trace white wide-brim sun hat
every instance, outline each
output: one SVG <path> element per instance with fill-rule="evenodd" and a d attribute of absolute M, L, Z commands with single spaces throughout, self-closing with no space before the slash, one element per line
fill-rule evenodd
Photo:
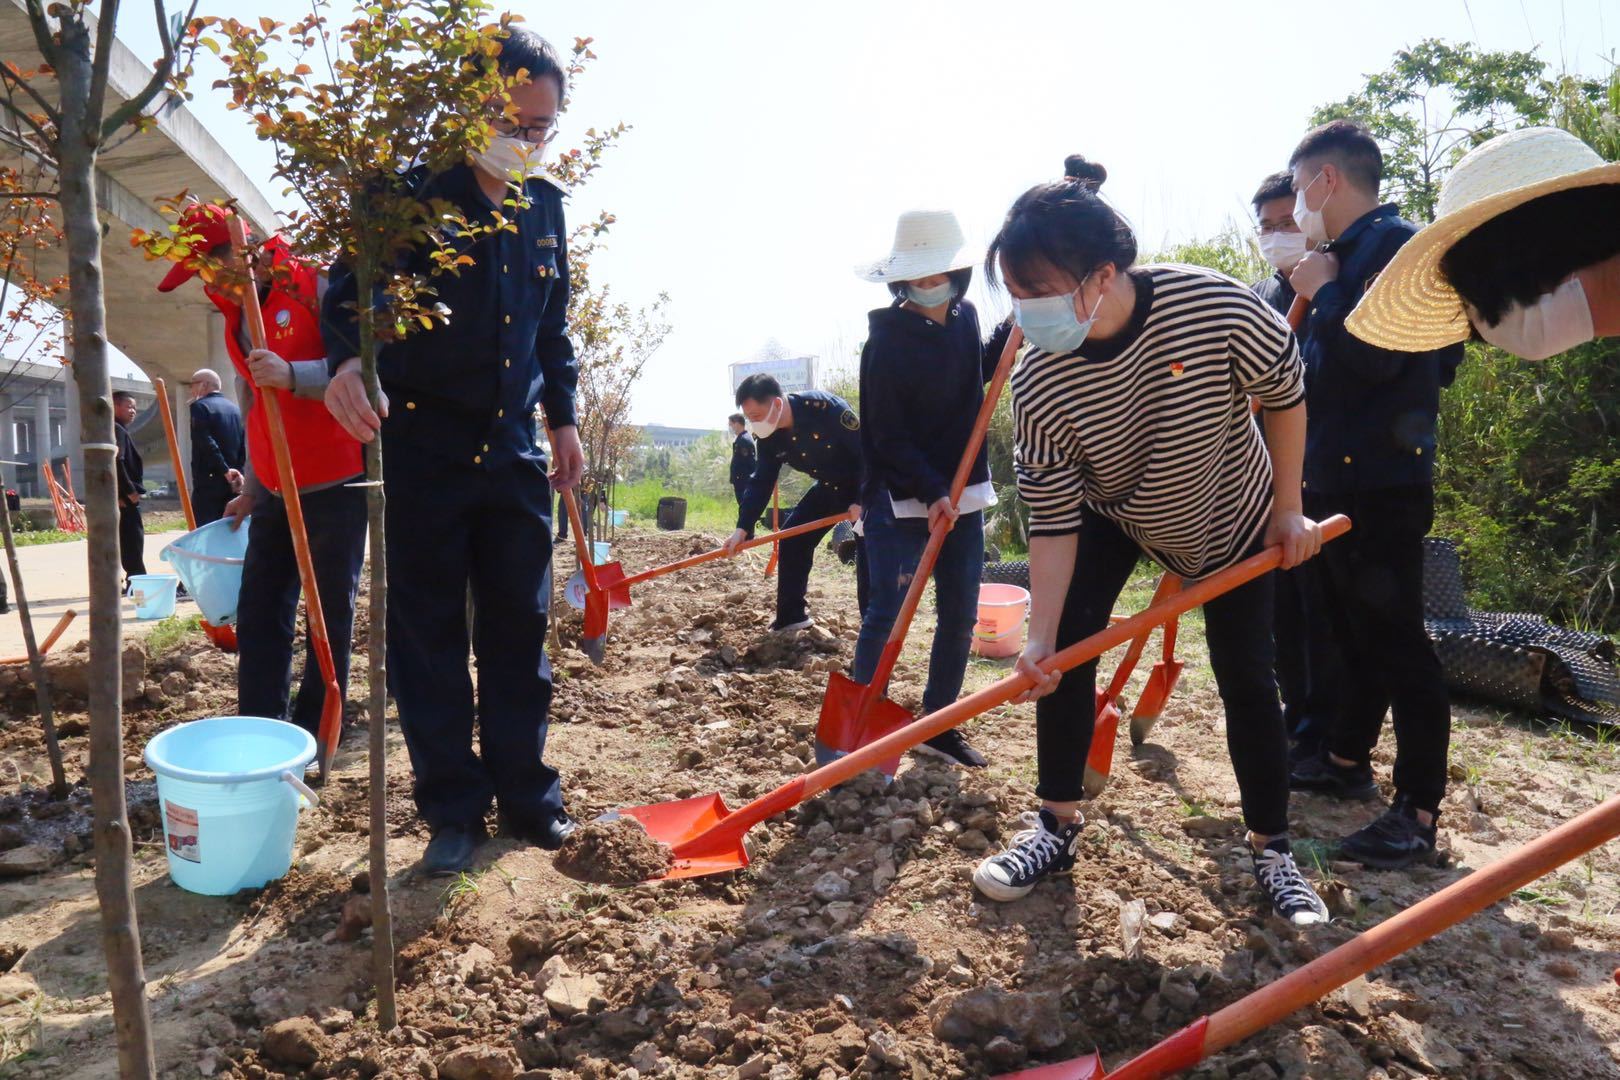
<path fill-rule="evenodd" d="M 903 282 L 974 266 L 983 254 L 968 247 L 957 219 L 951 211 L 917 210 L 903 213 L 898 220 L 891 252 L 886 257 L 856 266 L 855 273 L 865 280 L 877 283 Z"/>
<path fill-rule="evenodd" d="M 1383 349 L 1422 353 L 1468 340 L 1472 330 L 1461 298 L 1440 270 L 1441 260 L 1458 241 L 1489 220 L 1544 195 L 1583 187 L 1620 183 L 1620 163 L 1608 163 L 1574 135 L 1557 128 L 1531 127 L 1498 136 L 1473 149 L 1460 160 L 1442 184 L 1436 220 L 1420 230 L 1397 253 L 1346 320 L 1346 328 L 1357 337 Z"/>

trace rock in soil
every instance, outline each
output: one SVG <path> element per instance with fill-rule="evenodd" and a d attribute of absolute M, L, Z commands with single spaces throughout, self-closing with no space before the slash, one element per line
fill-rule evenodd
<path fill-rule="evenodd" d="M 29 844 L 0 853 L 0 878 L 11 877 L 21 877 L 41 873 L 49 869 L 62 859 L 63 853 L 60 848 L 54 849 L 38 844 Z"/>
<path fill-rule="evenodd" d="M 483 1045 L 476 1045 L 457 1049 L 439 1061 L 437 1067 L 439 1076 L 451 1080 L 511 1080 L 518 1072 L 519 1064 L 510 1050 Z"/>
<path fill-rule="evenodd" d="M 295 1017 L 277 1022 L 264 1030 L 261 1045 L 264 1055 L 277 1063 L 301 1067 L 310 1067 L 330 1052 L 330 1040 L 314 1021 L 306 1017 Z"/>
<path fill-rule="evenodd" d="M 673 865 L 670 847 L 650 837 L 639 822 L 629 818 L 619 818 L 614 820 L 590 822 L 577 828 L 557 853 L 555 864 L 560 872 L 577 880 L 600 884 L 628 885 L 663 876 Z"/>

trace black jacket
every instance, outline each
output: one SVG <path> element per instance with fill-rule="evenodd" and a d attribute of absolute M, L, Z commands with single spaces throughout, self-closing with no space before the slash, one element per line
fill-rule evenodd
<path fill-rule="evenodd" d="M 1274 271 L 1271 275 L 1251 285 L 1251 290 L 1269 306 L 1285 318 L 1296 294 L 1288 278 L 1280 271 Z"/>
<path fill-rule="evenodd" d="M 745 431 L 735 437 L 732 446 L 732 455 L 730 467 L 730 483 L 735 487 L 746 484 L 754 472 L 757 456 L 753 438 Z"/>
<path fill-rule="evenodd" d="M 117 449 L 116 469 L 118 486 L 118 498 L 122 505 L 130 494 L 144 494 L 146 490 L 143 485 L 144 473 L 143 460 L 128 429 L 123 423 L 115 422 L 115 438 Z"/>
<path fill-rule="evenodd" d="M 784 395 L 793 418 L 793 428 L 779 431 L 757 442 L 758 463 L 739 504 L 738 529 L 748 529 L 761 518 L 784 465 L 791 466 L 830 488 L 847 505 L 858 503 L 862 468 L 859 418 L 843 399 L 827 391 L 811 390 Z"/>
<path fill-rule="evenodd" d="M 244 426 L 241 412 L 235 404 L 217 391 L 190 403 L 189 410 L 192 439 L 192 485 L 199 488 L 210 482 L 224 483 L 227 469 L 243 469 L 245 458 Z"/>
<path fill-rule="evenodd" d="M 952 306 L 944 325 L 898 304 L 869 313 L 869 331 L 860 362 L 860 414 L 864 473 L 861 500 L 865 506 L 886 494 L 896 499 L 915 498 L 928 505 L 947 495 L 984 399 L 984 386 L 993 375 L 1000 354 L 983 345 L 974 305 L 964 300 Z M 968 479 L 969 486 L 989 480 L 987 449 L 981 445 Z"/>
<path fill-rule="evenodd" d="M 1309 417 L 1304 472 L 1306 490 L 1320 495 L 1432 483 L 1440 389 L 1451 384 L 1465 352 L 1461 344 L 1423 353 L 1384 350 L 1348 334 L 1343 323 L 1375 278 L 1418 228 L 1399 217 L 1395 204 L 1385 204 L 1359 218 L 1329 248 L 1341 260 L 1337 279 L 1322 286 L 1311 300 L 1303 343 Z"/>

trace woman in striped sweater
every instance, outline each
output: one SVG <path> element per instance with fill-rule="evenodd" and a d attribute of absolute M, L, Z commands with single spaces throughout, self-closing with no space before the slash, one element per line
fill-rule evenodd
<path fill-rule="evenodd" d="M 1064 675 L 1041 673 L 1035 665 L 1060 649 L 1102 629 L 1140 556 L 1186 578 L 1206 577 L 1271 544 L 1283 544 L 1287 567 L 1312 557 L 1320 546 L 1320 529 L 1300 512 L 1305 419 L 1303 372 L 1296 342 L 1284 322 L 1242 285 L 1213 272 L 1186 266 L 1135 266 L 1136 240 L 1128 224 L 1096 194 L 1107 172 L 1076 155 L 1066 162 L 1066 179 L 1033 187 L 1014 203 L 988 254 L 986 271 L 1003 279 L 1030 348 L 1012 377 L 1018 487 L 1030 510 L 1032 604 L 1028 644 L 1017 665 L 1039 682 L 1024 698 L 1037 703 L 1038 812 L 1031 812 L 1005 851 L 981 862 L 973 881 L 994 900 L 1017 900 L 1043 877 L 1072 867 L 1080 841 L 1082 780 L 1094 722 L 1095 660 Z M 1326 921 L 1326 908 L 1293 862 L 1288 835 L 1287 741 L 1273 672 L 1272 583 L 1270 574 L 1211 601 L 1204 609 L 1211 664 L 1225 709 L 1229 751 L 1236 772 L 1257 881 L 1276 913 L 1298 925 Z M 1264 440 L 1250 415 L 1250 396 L 1267 409 Z"/>

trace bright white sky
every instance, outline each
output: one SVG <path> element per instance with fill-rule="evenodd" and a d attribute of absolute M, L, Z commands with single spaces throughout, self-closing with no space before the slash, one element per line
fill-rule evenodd
<path fill-rule="evenodd" d="M 854 277 L 852 266 L 887 252 L 896 214 L 914 206 L 952 208 L 975 244 L 988 240 L 1008 205 L 1028 185 L 1058 175 L 1065 153 L 1081 152 L 1110 169 L 1104 192 L 1136 227 L 1144 251 L 1218 232 L 1228 221 L 1248 221 L 1247 197 L 1265 174 L 1283 166 L 1313 107 L 1349 95 L 1402 48 L 1427 37 L 1476 42 L 1486 50 L 1537 47 L 1552 66 L 1596 74 L 1620 42 L 1620 5 L 1611 0 L 1363 0 L 1351 6 L 1174 0 L 1134 3 L 924 0 L 821 0 L 816 3 L 618 0 L 516 0 L 511 7 L 561 48 L 589 35 L 600 58 L 577 84 L 559 145 L 584 128 L 624 120 L 634 127 L 570 207 L 577 222 L 606 207 L 619 217 L 594 275 L 622 299 L 641 304 L 668 290 L 674 331 L 647 370 L 633 411 L 638 422 L 719 428 L 732 408 L 726 367 L 776 338 L 796 354 L 817 353 L 824 370 L 856 354 L 869 309 L 883 304 L 887 293 Z M 217 71 L 203 56 L 192 107 L 252 177 L 270 176 L 272 156 L 210 85 Z M 294 18 L 309 9 L 301 0 L 202 0 L 206 13 Z M 143 54 L 156 49 L 148 12 L 126 4 L 119 35 Z M 272 202 L 284 203 L 273 181 L 265 181 Z"/>

